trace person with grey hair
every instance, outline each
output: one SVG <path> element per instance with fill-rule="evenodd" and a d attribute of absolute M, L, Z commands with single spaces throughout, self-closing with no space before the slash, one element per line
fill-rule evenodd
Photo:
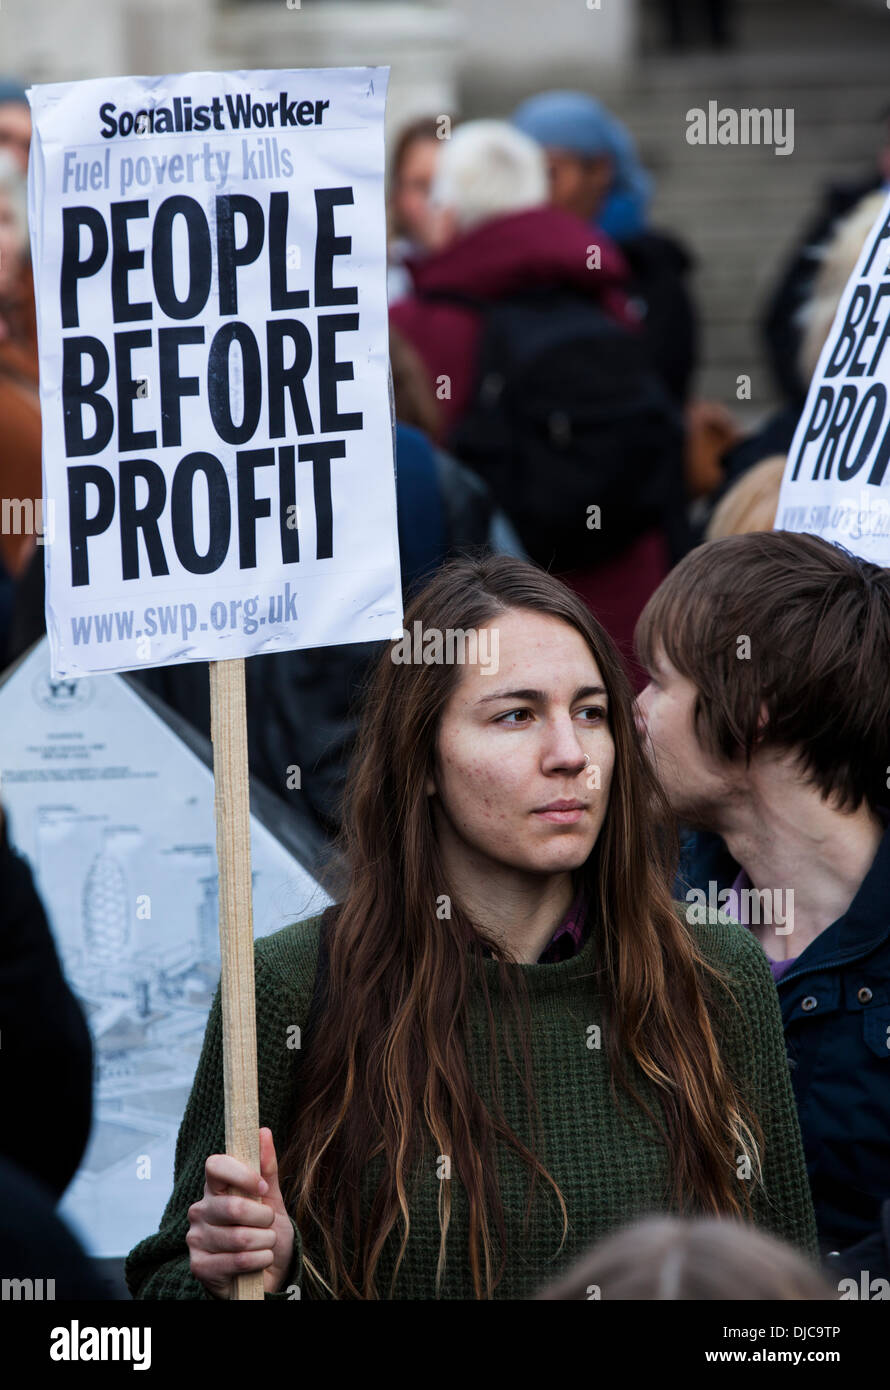
<path fill-rule="evenodd" d="M 430 196 L 430 239 L 436 249 L 427 256 L 407 261 L 414 293 L 391 307 L 390 320 L 417 350 L 426 367 L 439 402 L 444 436 L 455 426 L 469 403 L 474 383 L 475 352 L 480 326 L 478 306 L 533 287 L 544 290 L 570 288 L 595 300 L 619 322 L 631 322 L 622 286 L 627 272 L 620 254 L 606 236 L 593 238 L 591 227 L 568 212 L 549 206 L 546 162 L 539 144 L 506 122 L 483 120 L 463 123 L 442 146 Z M 588 262 L 599 261 L 594 274 Z"/>
<path fill-rule="evenodd" d="M 390 322 L 420 354 L 441 413 L 438 441 L 481 475 L 513 524 L 529 556 L 575 589 L 629 656 L 634 622 L 683 542 L 682 426 L 678 409 L 650 359 L 646 339 L 627 293 L 627 265 L 620 251 L 602 229 L 550 201 L 546 157 L 539 141 L 507 122 L 486 120 L 463 123 L 441 150 L 430 195 L 430 219 L 437 250 L 407 262 L 415 293 L 390 308 Z"/>
<path fill-rule="evenodd" d="M 494 217 L 540 206 L 548 198 L 548 182 L 545 162 L 538 147 L 525 136 L 504 122 L 493 120 L 478 120 L 459 127 L 443 148 L 430 194 L 432 220 L 431 238 L 438 247 L 448 245 L 458 234 Z"/>

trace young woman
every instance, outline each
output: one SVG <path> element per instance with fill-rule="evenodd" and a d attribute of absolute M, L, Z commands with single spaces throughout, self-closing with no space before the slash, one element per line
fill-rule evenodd
<path fill-rule="evenodd" d="M 775 992 L 764 954 L 750 933 L 731 924 L 692 928 L 670 898 L 672 857 L 655 828 L 667 814 L 636 729 L 631 691 L 615 649 L 578 597 L 527 561 L 499 556 L 451 561 L 441 569 L 404 615 L 416 659 L 404 662 L 406 642 L 383 653 L 369 691 L 344 809 L 349 885 L 324 922 L 329 974 L 306 1030 L 322 925 L 317 917 L 289 927 L 255 944 L 262 1174 L 224 1154 L 220 1007 L 217 995 L 178 1142 L 174 1190 L 158 1232 L 130 1252 L 128 1287 L 141 1298 L 229 1298 L 236 1273 L 263 1268 L 267 1298 L 527 1298 L 602 1235 L 647 1213 L 711 1213 L 754 1222 L 814 1255 L 815 1231 Z"/>
<path fill-rule="evenodd" d="M 444 135 L 442 118 L 430 115 L 412 121 L 399 132 L 391 159 L 388 210 L 389 232 L 387 291 L 390 304 L 412 293 L 412 278 L 405 265 L 406 258 L 425 254 L 435 243 L 435 228 L 429 204 L 429 196 Z"/>

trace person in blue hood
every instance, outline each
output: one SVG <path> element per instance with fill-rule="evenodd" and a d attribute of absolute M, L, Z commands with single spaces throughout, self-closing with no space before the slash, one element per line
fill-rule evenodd
<path fill-rule="evenodd" d="M 547 157 L 552 203 L 597 226 L 618 244 L 631 268 L 637 306 L 641 312 L 653 364 L 679 404 L 686 404 L 697 357 L 697 326 L 695 309 L 686 282 L 693 263 L 690 254 L 673 238 L 648 226 L 648 211 L 654 188 L 652 176 L 644 169 L 629 131 L 600 101 L 579 91 L 548 91 L 525 100 L 512 115 L 512 124 L 543 146 Z"/>

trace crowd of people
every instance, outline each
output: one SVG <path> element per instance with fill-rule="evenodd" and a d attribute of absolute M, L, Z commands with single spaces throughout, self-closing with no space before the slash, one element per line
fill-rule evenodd
<path fill-rule="evenodd" d="M 729 411 L 694 394 L 700 347 L 690 252 L 649 220 L 653 184 L 627 128 L 589 94 L 552 90 L 527 99 L 506 119 L 420 118 L 402 131 L 391 153 L 388 279 L 399 543 L 406 630 L 497 632 L 497 681 L 470 664 L 396 663 L 381 642 L 257 656 L 247 664 L 250 771 L 309 829 L 336 887 L 334 908 L 256 943 L 261 1171 L 225 1155 L 220 995 L 216 996 L 177 1146 L 175 1184 L 160 1225 L 127 1258 L 127 1287 L 137 1299 L 229 1299 L 238 1273 L 262 1269 L 266 1298 L 837 1299 L 843 1281 L 890 1279 L 890 572 L 815 537 L 772 530 L 785 457 L 837 305 L 890 178 L 886 151 L 866 184 L 830 193 L 766 306 L 763 335 L 783 405 L 747 436 Z M 63 976 L 32 880 L 1 827 L 3 1067 L 21 1066 L 10 1131 L 29 1143 L 4 1145 L 0 1183 L 25 1215 L 0 1254 L 23 1269 L 43 1241 L 67 1272 L 65 1288 L 99 1298 L 94 1275 L 52 1210 L 76 1168 L 90 1128 L 90 1036 Z M 3 497 L 40 498 L 40 409 L 24 186 L 30 124 L 23 90 L 0 81 L 0 487 Z M 9 665 L 43 633 L 43 550 L 35 534 L 0 534 L 0 646 Z M 196 663 L 142 671 L 136 679 L 208 734 L 207 671 Z M 60 1056 L 69 1067 L 67 1149 L 41 1160 L 40 1072 L 57 1074 Z M 36 1042 L 35 1019 L 54 1014 L 53 1059 Z M 284 1046 L 293 1019 L 303 1021 L 302 1048 Z M 300 791 L 287 790 L 286 769 L 303 768 Z"/>

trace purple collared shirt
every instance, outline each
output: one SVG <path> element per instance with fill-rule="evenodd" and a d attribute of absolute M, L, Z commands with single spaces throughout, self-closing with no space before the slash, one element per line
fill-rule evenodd
<path fill-rule="evenodd" d="M 724 910 L 728 912 L 742 925 L 751 930 L 751 923 L 741 920 L 741 914 L 736 910 L 740 893 L 744 890 L 749 890 L 754 886 L 745 871 L 741 869 L 731 887 L 730 892 L 735 896 L 723 904 Z M 769 959 L 770 968 L 774 981 L 778 981 L 790 968 L 796 962 L 797 956 L 781 960 Z"/>
<path fill-rule="evenodd" d="M 586 940 L 589 932 L 588 919 L 585 909 L 583 890 L 579 890 L 536 963 L 556 963 L 569 959 L 578 953 Z M 491 952 L 488 947 L 483 947 L 483 956 L 491 957 Z"/>
<path fill-rule="evenodd" d="M 586 939 L 588 930 L 583 891 L 579 890 L 574 900 L 556 929 L 549 943 L 538 959 L 538 963 L 556 963 L 570 958 L 579 952 Z"/>

